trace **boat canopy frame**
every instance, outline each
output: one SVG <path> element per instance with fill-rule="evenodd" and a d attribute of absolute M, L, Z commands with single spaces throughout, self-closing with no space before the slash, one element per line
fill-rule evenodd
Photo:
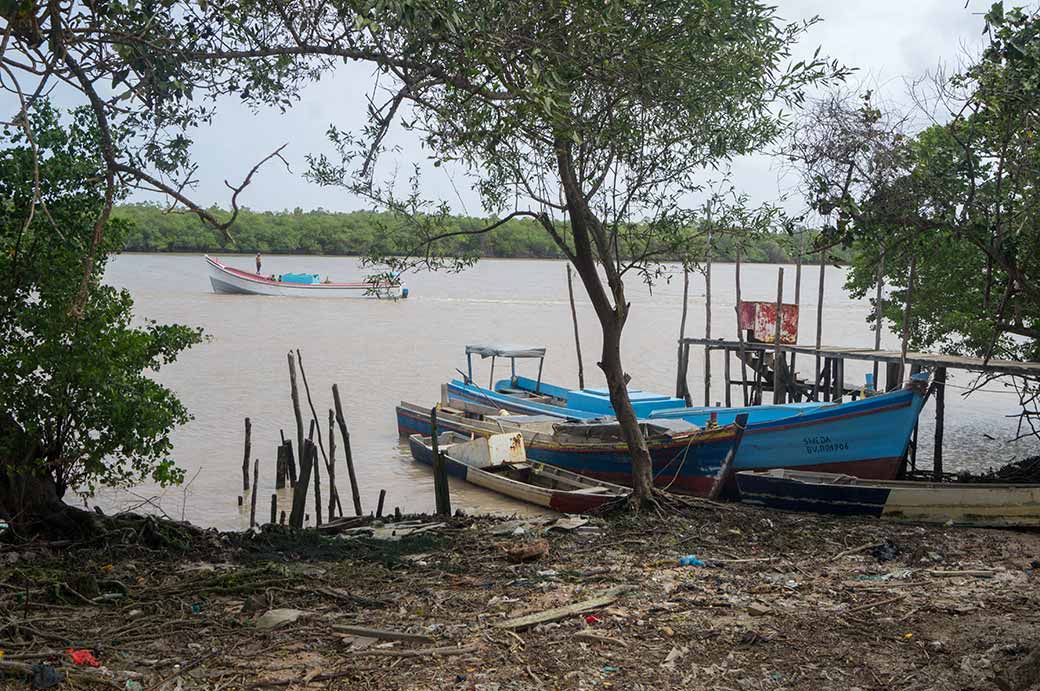
<path fill-rule="evenodd" d="M 493 390 L 495 362 L 498 357 L 509 358 L 511 365 L 511 379 L 516 379 L 516 359 L 539 359 L 538 373 L 535 391 L 539 392 L 546 351 L 546 347 L 506 345 L 474 344 L 465 346 L 467 362 L 467 383 L 473 383 L 473 373 L 472 354 L 480 355 L 482 359 L 491 358 L 491 368 L 488 389 Z"/>

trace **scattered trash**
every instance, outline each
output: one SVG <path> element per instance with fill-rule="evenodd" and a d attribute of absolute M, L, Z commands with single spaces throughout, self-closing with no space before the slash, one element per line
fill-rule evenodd
<path fill-rule="evenodd" d="M 504 547 L 507 560 L 514 563 L 522 563 L 539 559 L 547 555 L 549 551 L 549 543 L 545 540 L 538 540 L 518 545 L 508 546 Z"/>
<path fill-rule="evenodd" d="M 555 608 L 507 620 L 496 625 L 497 627 L 512 630 L 518 630 L 545 623 L 552 622 L 585 612 L 602 608 L 613 603 L 622 594 L 631 588 L 624 586 L 606 591 L 596 597 L 569 605 Z"/>
<path fill-rule="evenodd" d="M 670 669 L 674 669 L 676 662 L 689 653 L 689 647 L 677 647 L 673 646 L 661 666 Z"/>
<path fill-rule="evenodd" d="M 275 629 L 295 622 L 302 617 L 309 613 L 304 611 L 295 609 L 272 609 L 265 613 L 256 620 L 256 627 L 262 629 Z"/>
<path fill-rule="evenodd" d="M 688 555 L 686 556 L 680 557 L 679 562 L 680 566 L 706 566 L 705 562 L 693 555 Z"/>
<path fill-rule="evenodd" d="M 89 650 L 83 649 L 76 650 L 71 648 L 66 650 L 66 652 L 70 657 L 73 663 L 78 666 L 83 666 L 100 667 L 101 665 Z"/>
<path fill-rule="evenodd" d="M 896 559 L 899 555 L 900 551 L 897 545 L 890 540 L 886 540 L 869 550 L 870 554 L 876 558 L 880 562 L 890 561 Z"/>
<path fill-rule="evenodd" d="M 132 680 L 127 680 L 124 687 L 125 691 L 143 691 L 143 686 L 140 682 Z"/>
<path fill-rule="evenodd" d="M 53 667 L 46 664 L 34 664 L 31 668 L 31 688 L 40 691 L 52 688 L 60 684 L 64 681 L 64 675 Z"/>
<path fill-rule="evenodd" d="M 202 610 L 202 607 L 200 603 L 191 603 L 191 614 L 200 614 Z"/>
<path fill-rule="evenodd" d="M 601 623 L 602 620 L 598 617 L 594 615 L 587 615 L 584 619 L 587 624 L 591 625 Z"/>
<path fill-rule="evenodd" d="M 572 531 L 587 525 L 590 520 L 576 516 L 564 516 L 549 524 L 543 529 L 547 533 L 556 530 L 563 532 L 567 532 Z"/>
<path fill-rule="evenodd" d="M 602 669 L 603 672 L 608 674 L 617 672 L 621 669 L 615 666 L 609 665 L 605 665 Z"/>
<path fill-rule="evenodd" d="M 543 577 L 550 578 L 558 576 L 558 571 L 550 569 L 548 570 L 542 570 L 537 572 L 536 575 Z"/>

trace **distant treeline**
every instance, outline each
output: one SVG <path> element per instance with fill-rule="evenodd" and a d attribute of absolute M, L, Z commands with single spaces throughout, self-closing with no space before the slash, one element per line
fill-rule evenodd
<path fill-rule="evenodd" d="M 231 251 L 281 254 L 362 255 L 379 252 L 392 254 L 394 248 L 388 246 L 386 227 L 396 222 L 391 213 L 366 211 L 344 212 L 294 210 L 277 212 L 241 211 L 232 230 L 234 242 L 226 246 L 221 243 L 220 235 L 190 213 L 165 213 L 163 208 L 150 204 L 120 205 L 113 215 L 133 222 L 125 247 L 127 251 L 154 252 L 202 252 Z M 492 232 L 477 236 L 459 236 L 444 241 L 444 251 L 458 254 L 473 252 L 485 257 L 504 258 L 562 258 L 562 254 L 541 226 L 532 220 L 514 219 Z M 753 262 L 783 263 L 794 261 L 799 249 L 788 235 L 777 235 L 758 239 L 744 254 L 743 260 Z M 716 241 L 713 255 L 716 261 L 732 261 L 736 255 L 732 237 L 722 237 Z M 460 216 L 455 219 L 459 229 L 479 229 L 486 222 L 482 219 Z M 216 216 L 226 218 L 227 211 L 212 209 Z"/>

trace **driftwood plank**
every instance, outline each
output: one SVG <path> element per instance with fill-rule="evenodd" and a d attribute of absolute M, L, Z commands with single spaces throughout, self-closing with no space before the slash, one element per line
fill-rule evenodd
<path fill-rule="evenodd" d="M 609 605 L 616 601 L 620 595 L 630 590 L 632 586 L 623 586 L 609 590 L 594 598 L 564 606 L 507 620 L 496 625 L 496 627 L 511 630 L 518 630 L 526 628 L 542 623 L 546 623 L 560 620 L 570 616 Z"/>
<path fill-rule="evenodd" d="M 426 635 L 403 632 L 370 628 L 361 626 L 347 625 L 333 625 L 332 627 L 335 631 L 368 638 L 375 638 L 381 640 L 410 641 L 413 642 L 432 643 L 436 640 Z"/>
<path fill-rule="evenodd" d="M 352 654 L 356 656 L 379 656 L 404 658 L 417 657 L 445 657 L 464 654 L 474 653 L 480 648 L 476 645 L 470 645 L 461 647 L 450 647 L 430 648 L 407 650 L 375 649 L 362 650 Z"/>

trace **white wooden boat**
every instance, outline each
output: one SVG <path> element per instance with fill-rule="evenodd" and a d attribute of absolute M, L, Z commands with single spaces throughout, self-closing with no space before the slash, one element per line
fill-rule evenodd
<path fill-rule="evenodd" d="M 765 472 L 745 471 L 735 473 L 742 502 L 780 509 L 842 515 L 864 515 L 919 522 L 984 527 L 1040 527 L 1040 484 L 944 483 L 909 481 L 885 481 L 865 480 L 841 474 L 774 469 Z"/>
<path fill-rule="evenodd" d="M 628 488 L 576 474 L 560 468 L 529 460 L 526 455 L 523 434 L 516 432 L 474 438 L 453 431 L 438 435 L 439 452 L 444 456 L 447 473 L 480 487 L 523 501 L 566 513 L 586 513 L 598 509 L 611 502 L 628 496 L 630 492 Z M 414 434 L 409 437 L 410 450 L 415 460 L 431 466 L 434 460 L 431 437 Z"/>
<path fill-rule="evenodd" d="M 293 297 L 344 298 L 342 297 L 398 299 L 408 297 L 408 289 L 402 284 L 361 282 L 349 283 L 319 282 L 304 282 L 281 280 L 279 276 L 266 276 L 228 266 L 215 258 L 205 256 L 212 288 L 217 293 L 246 294 Z"/>

